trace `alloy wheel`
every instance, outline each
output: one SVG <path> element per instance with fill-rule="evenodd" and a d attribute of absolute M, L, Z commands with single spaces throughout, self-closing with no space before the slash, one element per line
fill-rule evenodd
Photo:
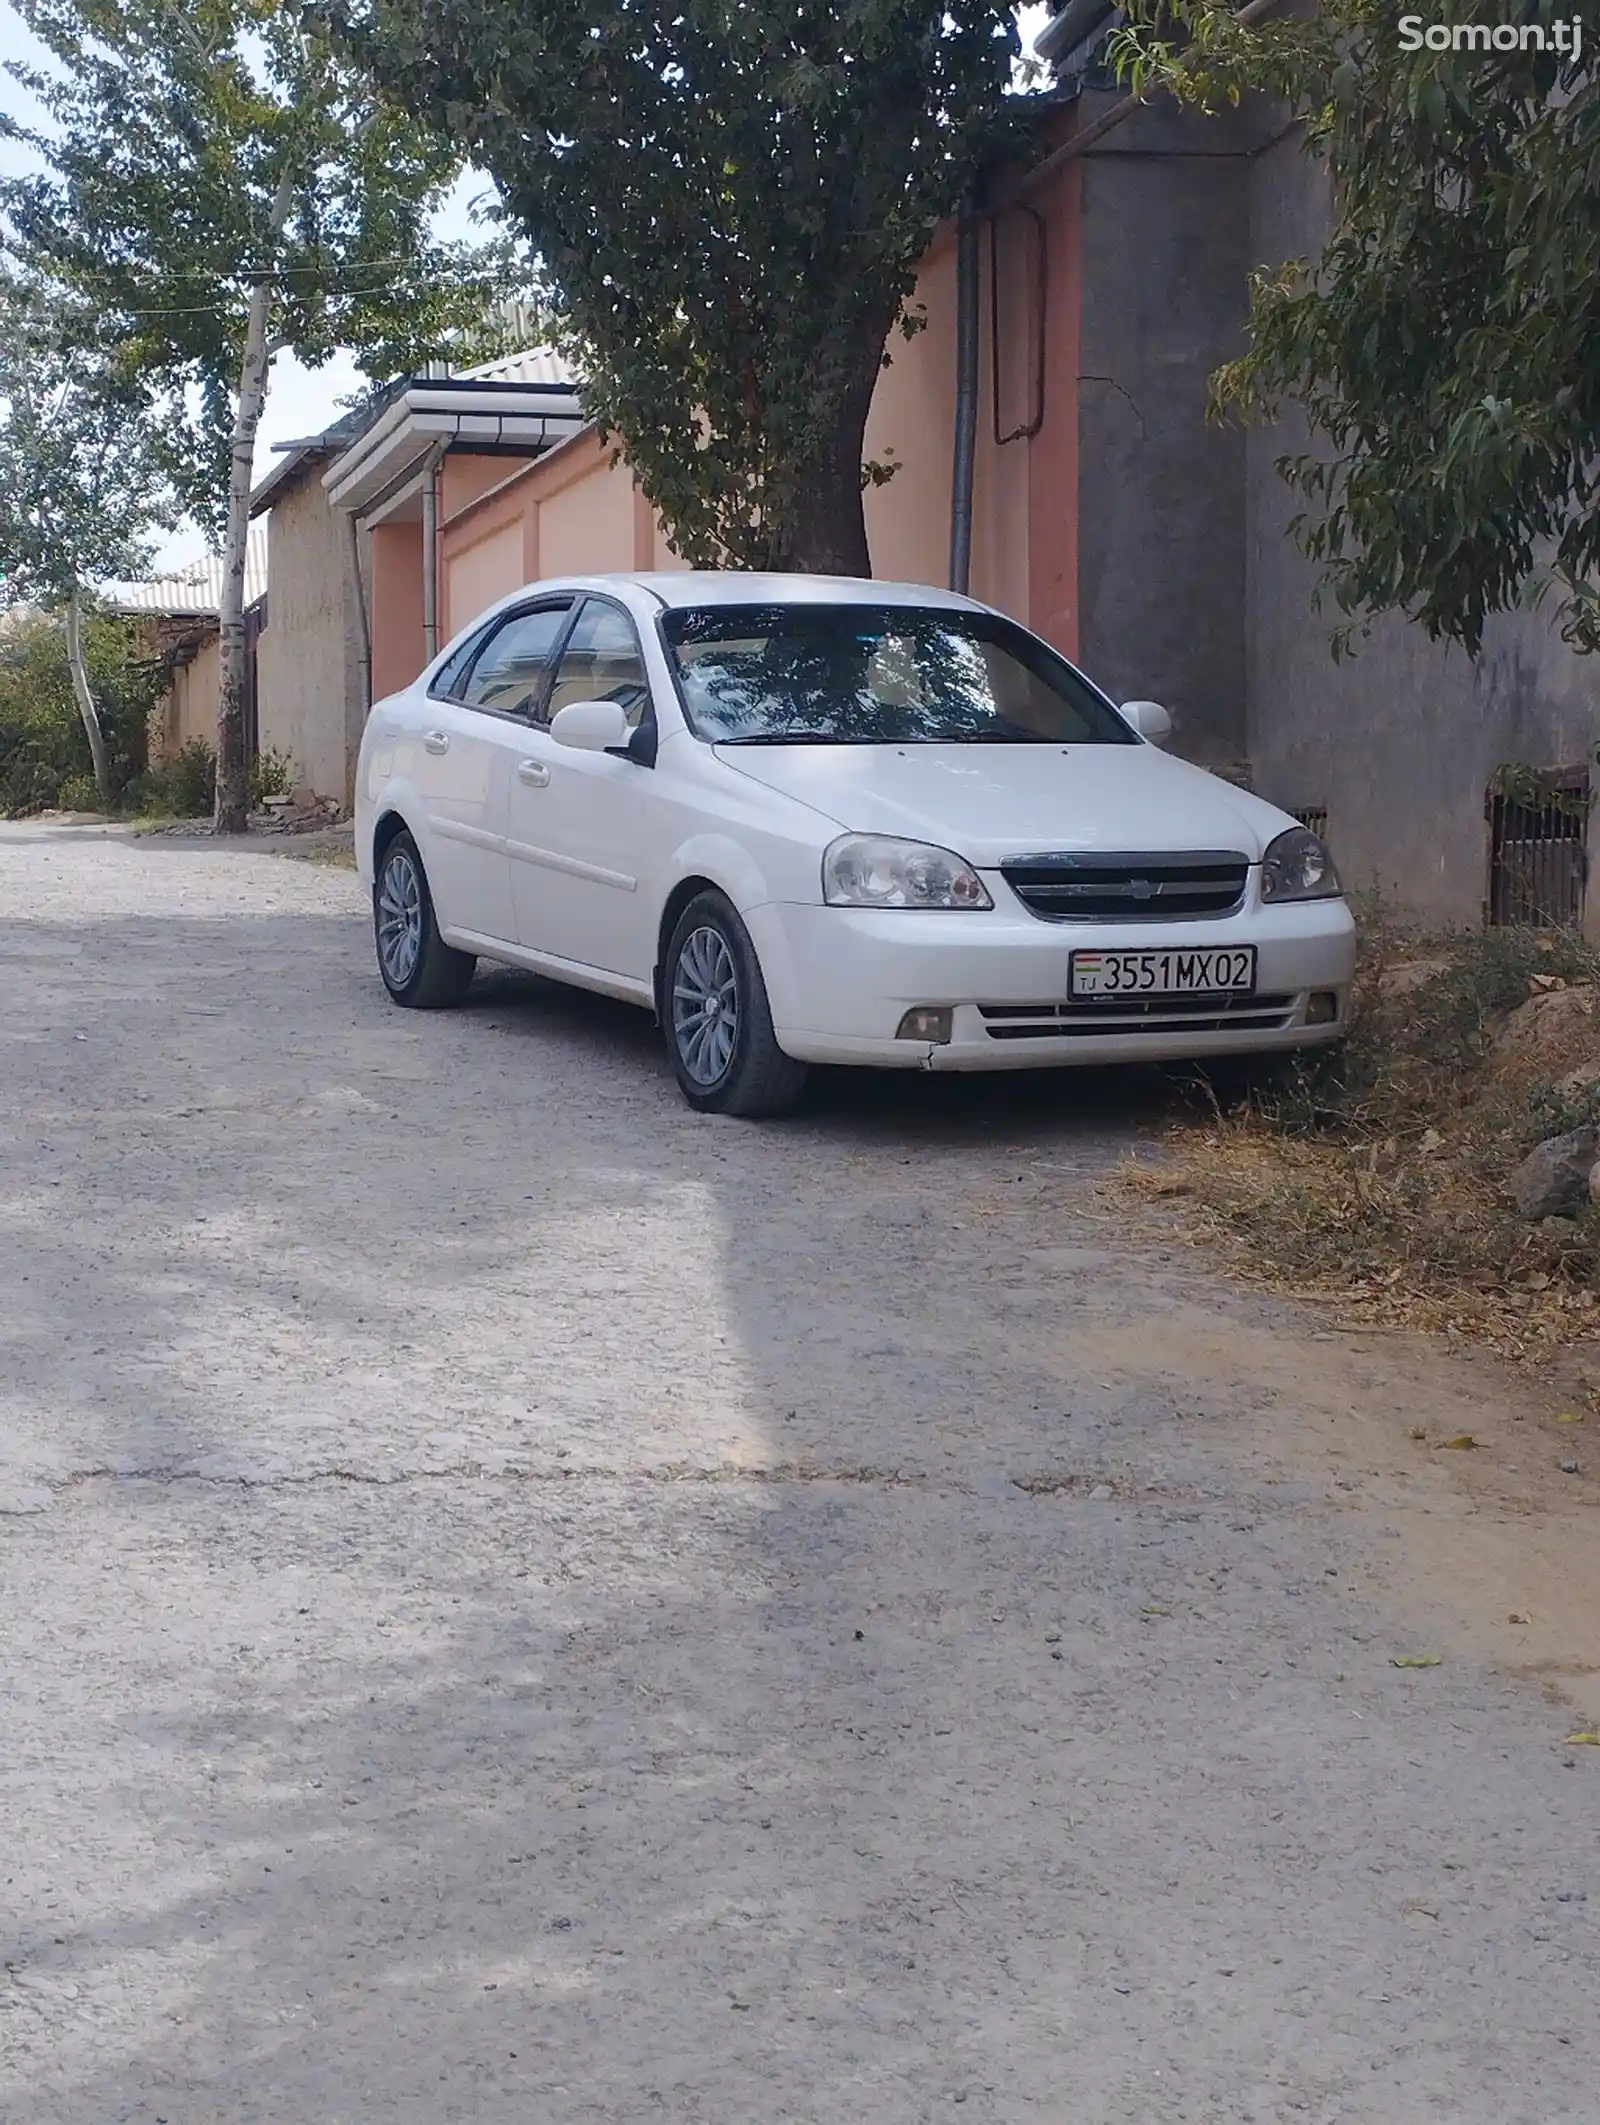
<path fill-rule="evenodd" d="M 719 930 L 705 925 L 692 931 L 683 943 L 673 975 L 672 1020 L 674 1038 L 686 1072 L 698 1086 L 715 1086 L 728 1070 L 739 1032 L 739 1003 L 737 974 L 729 945 Z"/>
<path fill-rule="evenodd" d="M 404 988 L 414 974 L 422 948 L 423 932 L 423 911 L 421 881 L 415 863 L 407 850 L 396 848 L 386 859 L 380 879 L 377 901 L 376 940 L 381 966 L 392 987 Z"/>

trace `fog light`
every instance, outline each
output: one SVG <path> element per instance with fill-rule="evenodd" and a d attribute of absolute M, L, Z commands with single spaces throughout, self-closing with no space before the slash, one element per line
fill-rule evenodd
<path fill-rule="evenodd" d="M 1338 997 L 1335 991 L 1314 991 L 1309 994 L 1305 1014 L 1305 1024 L 1318 1025 L 1334 1022 L 1338 1016 Z"/>
<path fill-rule="evenodd" d="M 897 1029 L 897 1038 L 945 1044 L 951 1040 L 952 1012 L 951 1007 L 916 1007 L 905 1013 Z"/>

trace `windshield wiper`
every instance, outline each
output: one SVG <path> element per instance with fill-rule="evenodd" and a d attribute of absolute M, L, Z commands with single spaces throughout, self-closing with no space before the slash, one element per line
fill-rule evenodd
<path fill-rule="evenodd" d="M 797 745 L 812 744 L 845 744 L 857 742 L 834 734 L 801 731 L 767 732 L 715 738 L 712 743 L 733 746 Z"/>

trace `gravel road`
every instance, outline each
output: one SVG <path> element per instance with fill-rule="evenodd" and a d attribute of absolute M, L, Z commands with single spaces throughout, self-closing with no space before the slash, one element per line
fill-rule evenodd
<path fill-rule="evenodd" d="M 1600 1715 L 1595 1488 L 1550 1472 L 1573 1436 L 1503 1375 L 1251 1295 L 1096 1185 L 1157 1114 L 1158 1087 L 1137 1078 L 827 1081 L 793 1122 L 763 1128 L 689 1114 L 642 1015 L 508 974 L 482 980 L 459 1013 L 401 1015 L 382 998 L 354 878 L 280 856 L 34 824 L 0 830 L 0 1650 L 1 2114 L 9 2125 L 756 2125 L 997 2121 L 1012 2125 L 1543 2125 L 1600 2118 L 1600 1750 L 1563 1739 Z M 1474 1430 L 1486 1452 L 1433 1455 L 1412 1430 Z"/>

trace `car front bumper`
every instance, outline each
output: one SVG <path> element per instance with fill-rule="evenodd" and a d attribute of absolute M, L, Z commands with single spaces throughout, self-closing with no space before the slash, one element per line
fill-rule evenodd
<path fill-rule="evenodd" d="M 1343 900 L 1264 906 L 1252 902 L 1224 920 L 1165 924 L 1053 923 L 1001 907 L 981 912 L 846 909 L 772 901 L 744 912 L 762 966 L 778 1043 L 793 1058 L 810 1062 L 966 1071 L 1157 1061 L 1293 1049 L 1336 1041 L 1344 1031 L 1355 953 L 1354 924 Z M 1170 945 L 1190 950 L 1254 945 L 1258 953 L 1256 992 L 1211 1011 L 1167 1012 L 1152 1004 L 1135 1020 L 1068 1003 L 1068 953 L 1075 949 L 1144 949 Z M 946 1044 L 896 1038 L 896 1029 L 908 1009 L 950 1007 L 953 1037 Z M 1306 1024 L 1307 999 L 1316 991 L 1337 996 L 1337 1015 L 1327 1023 Z"/>

